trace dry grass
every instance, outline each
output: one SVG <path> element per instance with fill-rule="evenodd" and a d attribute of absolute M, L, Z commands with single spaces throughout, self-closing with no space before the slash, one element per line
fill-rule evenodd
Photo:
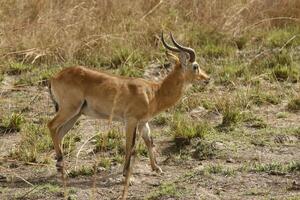
<path fill-rule="evenodd" d="M 14 60 L 31 63 L 44 63 L 48 64 L 59 63 L 79 63 L 94 66 L 102 65 L 117 66 L 125 61 L 130 62 L 137 66 L 150 59 L 157 44 L 157 36 L 162 30 L 175 32 L 179 39 L 188 38 L 190 43 L 198 43 L 191 33 L 207 28 L 211 30 L 215 30 L 237 36 L 250 29 L 255 29 L 259 27 L 284 26 L 291 23 L 299 23 L 300 11 L 300 2 L 296 0 L 278 0 L 274 1 L 266 0 L 216 0 L 212 1 L 204 0 L 182 1 L 160 0 L 116 1 L 109 0 L 101 1 L 84 1 L 80 0 L 62 1 L 50 1 L 28 0 L 22 1 L 13 0 L 1 2 L 0 23 L 1 30 L 0 35 L 0 53 L 3 60 Z M 143 60 L 129 56 L 133 53 L 143 56 Z"/>

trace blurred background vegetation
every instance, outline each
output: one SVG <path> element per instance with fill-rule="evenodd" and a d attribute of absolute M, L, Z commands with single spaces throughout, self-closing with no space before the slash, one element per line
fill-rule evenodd
<path fill-rule="evenodd" d="M 91 66 L 104 66 L 117 67 L 126 61 L 127 64 L 140 68 L 146 63 L 160 57 L 161 52 L 158 48 L 162 49 L 158 39 L 159 34 L 163 31 L 168 32 L 172 31 L 180 41 L 195 48 L 200 56 L 204 57 L 208 60 L 226 57 L 230 55 L 235 55 L 236 51 L 246 48 L 250 45 L 254 49 L 265 47 L 283 47 L 288 40 L 297 35 L 287 46 L 300 45 L 299 30 L 300 2 L 296 0 L 195 0 L 188 1 L 178 0 L 138 0 L 134 1 L 126 0 L 119 1 L 115 0 L 90 1 L 74 0 L 21 0 L 0 1 L 0 45 L 1 65 L 14 62 L 41 65 L 52 65 L 79 64 Z"/>

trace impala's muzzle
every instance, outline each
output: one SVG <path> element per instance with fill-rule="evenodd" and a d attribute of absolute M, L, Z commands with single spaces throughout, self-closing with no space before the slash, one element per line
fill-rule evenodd
<path fill-rule="evenodd" d="M 204 80 L 204 82 L 205 84 L 209 84 L 210 80 L 210 77 L 208 77 L 208 78 Z"/>

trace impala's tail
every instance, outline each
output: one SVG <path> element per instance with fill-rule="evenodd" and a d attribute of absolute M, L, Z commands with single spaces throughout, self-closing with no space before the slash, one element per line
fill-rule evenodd
<path fill-rule="evenodd" d="M 58 112 L 59 108 L 59 104 L 58 103 L 55 99 L 51 89 L 51 82 L 49 79 L 48 84 L 48 85 L 50 97 L 55 107 L 55 111 Z"/>

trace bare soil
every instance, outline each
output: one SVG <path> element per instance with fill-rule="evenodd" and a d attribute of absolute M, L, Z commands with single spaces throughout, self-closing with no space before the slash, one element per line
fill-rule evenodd
<path fill-rule="evenodd" d="M 211 159 L 199 160 L 189 156 L 184 156 L 187 151 L 194 151 L 193 147 L 184 147 L 178 150 L 170 135 L 165 132 L 166 127 L 151 125 L 154 136 L 158 154 L 158 162 L 165 173 L 159 174 L 151 171 L 148 157 L 139 156 L 134 165 L 133 174 L 134 179 L 129 191 L 129 199 L 248 199 L 300 199 L 300 174 L 299 170 L 291 172 L 280 173 L 261 171 L 242 170 L 245 166 L 257 162 L 262 164 L 279 163 L 283 165 L 287 163 L 300 161 L 300 138 L 293 134 L 286 133 L 291 129 L 299 127 L 300 117 L 299 113 L 287 112 L 286 111 L 286 101 L 282 101 L 279 105 L 264 105 L 251 110 L 264 120 L 268 128 L 260 129 L 245 125 L 238 126 L 232 133 L 220 132 L 209 138 L 222 153 Z M 99 168 L 97 174 L 90 176 L 79 176 L 67 179 L 67 190 L 63 189 L 60 174 L 56 172 L 54 157 L 54 151 L 46 152 L 43 156 L 50 157 L 51 162 L 47 164 L 35 163 L 25 163 L 8 157 L 12 149 L 16 148 L 20 140 L 20 132 L 0 133 L 0 199 L 64 199 L 64 191 L 68 191 L 69 199 L 118 199 L 122 192 L 122 164 L 115 163 L 107 170 Z M 2 83 L 0 105 L 0 113 L 6 114 L 15 111 L 23 110 L 26 120 L 38 123 L 40 116 L 50 119 L 54 114 L 54 110 L 48 94 L 47 88 L 43 86 L 36 86 L 16 87 L 12 85 L 13 79 L 7 76 Z M 82 117 L 74 130 L 82 135 L 81 141 L 77 143 L 73 154 L 65 156 L 67 168 L 71 170 L 76 167 L 85 165 L 89 166 L 93 165 L 95 158 L 101 156 L 101 152 L 92 155 L 93 144 L 89 143 L 83 147 L 79 159 L 76 163 L 76 154 L 85 141 L 100 130 L 104 131 L 110 128 L 105 121 L 94 120 Z M 221 173 L 205 172 L 209 167 L 219 165 L 224 169 L 231 168 L 233 173 Z M 202 115 L 212 119 L 219 124 L 221 116 L 212 112 L 207 112 Z M 286 112 L 285 118 L 277 118 L 278 112 Z M 113 124 L 113 126 L 122 130 L 122 124 Z M 169 187 L 167 191 L 162 191 L 164 186 Z M 209 95 L 209 90 L 200 95 Z M 50 185 L 57 189 L 46 187 Z"/>

